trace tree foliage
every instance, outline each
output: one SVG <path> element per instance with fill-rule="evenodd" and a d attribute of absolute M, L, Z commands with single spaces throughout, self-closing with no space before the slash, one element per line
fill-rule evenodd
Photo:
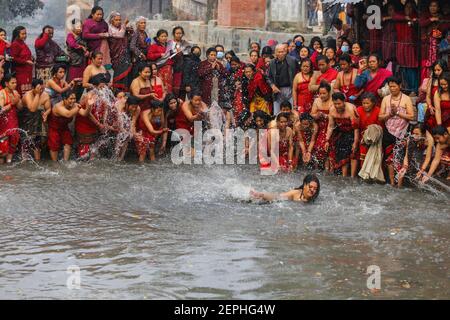
<path fill-rule="evenodd" d="M 35 13 L 36 10 L 43 8 L 44 4 L 41 0 L 0 0 L 0 19 L 4 21 L 10 20 L 18 16 L 22 17 L 31 16 Z"/>

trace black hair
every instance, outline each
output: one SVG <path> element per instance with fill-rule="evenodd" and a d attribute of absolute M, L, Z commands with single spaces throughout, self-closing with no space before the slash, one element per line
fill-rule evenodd
<path fill-rule="evenodd" d="M 207 49 L 206 54 L 208 56 L 211 54 L 209 53 L 216 52 L 217 54 L 217 51 L 215 47 L 211 47 Z"/>
<path fill-rule="evenodd" d="M 179 101 L 177 97 L 172 93 L 168 93 L 165 97 L 164 102 L 164 110 L 166 111 L 170 110 L 169 105 L 170 105 L 170 101 L 175 100 L 176 100 L 177 104 L 177 110 L 179 107 Z"/>
<path fill-rule="evenodd" d="M 447 81 L 447 84 L 450 85 L 450 72 L 444 72 L 441 77 L 440 80 L 444 80 Z M 442 94 L 443 92 L 442 88 L 439 82 L 439 94 Z M 450 88 L 446 89 L 449 90 L 449 89 Z"/>
<path fill-rule="evenodd" d="M 61 94 L 61 96 L 63 100 L 67 100 L 72 94 L 76 96 L 76 92 L 74 90 L 70 89 L 66 91 Z"/>
<path fill-rule="evenodd" d="M 314 49 L 314 43 L 317 42 L 319 43 L 321 48 L 323 49 L 323 44 L 321 38 L 317 36 L 313 37 L 311 38 L 313 39 L 311 39 L 309 47 L 312 49 Z"/>
<path fill-rule="evenodd" d="M 232 56 L 230 62 L 231 64 L 231 62 L 235 62 L 239 64 L 241 63 L 241 60 L 236 56 Z"/>
<path fill-rule="evenodd" d="M 299 34 L 298 34 L 293 37 L 293 41 L 295 41 L 295 39 L 301 37 L 302 39 L 302 43 L 306 42 L 305 41 L 305 39 L 303 35 Z"/>
<path fill-rule="evenodd" d="M 306 120 L 313 123 L 314 119 L 311 115 L 311 114 L 307 112 L 303 112 L 300 116 L 300 121 L 302 121 Z"/>
<path fill-rule="evenodd" d="M 288 100 L 283 100 L 280 104 L 280 109 L 285 108 L 283 107 L 288 107 L 291 111 L 292 109 L 292 105 L 290 101 Z"/>
<path fill-rule="evenodd" d="M 269 56 L 273 55 L 273 51 L 271 47 L 270 46 L 266 46 L 264 47 L 263 48 L 261 53 L 261 57 L 263 55 L 271 55 Z"/>
<path fill-rule="evenodd" d="M 192 90 L 189 94 L 189 99 L 193 99 L 193 97 L 197 96 L 202 97 L 202 94 L 200 90 L 199 89 L 196 89 Z"/>
<path fill-rule="evenodd" d="M 174 27 L 172 31 L 172 34 L 174 37 L 177 30 L 181 30 L 183 35 L 185 35 L 185 33 L 184 28 L 180 26 L 175 26 L 177 27 Z"/>
<path fill-rule="evenodd" d="M 44 34 L 46 29 L 48 28 L 54 30 L 54 27 L 50 25 L 47 25 L 43 27 L 42 32 L 38 37 L 38 39 L 41 39 L 42 38 Z"/>
<path fill-rule="evenodd" d="M 340 56 L 339 61 L 344 61 L 350 64 L 352 64 L 352 62 L 351 58 L 349 54 L 344 54 Z"/>
<path fill-rule="evenodd" d="M 281 120 L 281 118 L 286 118 L 288 121 L 290 118 L 290 114 L 285 112 L 283 112 L 279 113 L 276 117 L 276 120 L 277 122 Z"/>
<path fill-rule="evenodd" d="M 262 118 L 266 127 L 270 120 L 270 115 L 269 115 L 265 112 L 261 110 L 257 110 L 253 113 L 253 117 L 256 121 L 256 118 Z"/>
<path fill-rule="evenodd" d="M 201 48 L 199 46 L 195 45 L 193 47 L 192 45 L 190 52 L 192 53 L 196 50 L 194 49 L 199 49 L 201 53 Z"/>
<path fill-rule="evenodd" d="M 169 34 L 168 31 L 164 29 L 159 29 L 161 30 L 158 30 L 155 39 L 154 37 L 155 42 L 160 42 L 157 39 L 163 34 L 165 33 L 168 37 Z"/>
<path fill-rule="evenodd" d="M 56 75 L 60 68 L 64 69 L 64 71 L 67 71 L 67 69 L 65 65 L 61 64 L 56 64 L 58 65 L 54 65 L 51 70 L 51 75 L 54 76 Z"/>
<path fill-rule="evenodd" d="M 94 6 L 91 11 L 91 13 L 88 18 L 92 19 L 94 14 L 98 11 L 102 11 L 103 15 L 104 13 L 104 11 L 102 7 L 98 6 Z"/>
<path fill-rule="evenodd" d="M 445 135 L 449 135 L 448 131 L 446 130 L 448 129 L 441 125 L 439 126 L 437 126 L 431 130 L 433 131 L 431 132 L 433 136 L 435 135 L 439 135 L 443 136 Z"/>
<path fill-rule="evenodd" d="M 226 52 L 225 55 L 226 56 L 227 55 L 231 55 L 232 57 L 236 57 L 234 56 L 238 57 L 237 56 L 235 52 L 232 50 L 230 50 Z"/>
<path fill-rule="evenodd" d="M 19 26 L 17 27 L 13 30 L 12 37 L 12 42 L 16 40 L 19 36 L 21 31 L 26 30 L 27 29 L 23 26 Z"/>
<path fill-rule="evenodd" d="M 246 63 L 248 64 L 245 64 L 244 69 L 247 68 L 251 68 L 254 73 L 256 70 L 256 66 L 250 63 Z"/>
<path fill-rule="evenodd" d="M 0 28 L 0 33 L 3 32 L 6 34 L 6 30 L 2 28 Z"/>
<path fill-rule="evenodd" d="M 258 53 L 261 51 L 261 46 L 259 42 L 251 42 L 250 45 L 250 49 L 252 45 L 255 44 L 257 45 L 259 50 Z"/>
<path fill-rule="evenodd" d="M 42 79 L 40 79 L 34 78 L 32 81 L 32 88 L 36 88 L 39 85 L 43 85 L 43 83 L 44 83 Z"/>
<path fill-rule="evenodd" d="M 311 198 L 309 202 L 314 202 L 317 198 L 319 196 L 320 190 L 320 182 L 318 178 L 315 174 L 308 174 L 303 180 L 303 185 L 295 190 L 302 190 L 303 193 L 303 191 L 305 186 L 311 183 L 311 182 L 315 182 L 317 185 L 317 190 L 313 197 Z"/>
<path fill-rule="evenodd" d="M 332 99 L 333 101 L 340 100 L 345 102 L 346 101 L 346 97 L 344 93 L 340 92 L 336 92 L 332 94 Z"/>
<path fill-rule="evenodd" d="M 10 73 L 3 76 L 5 77 L 3 78 L 1 83 L 4 88 L 6 85 L 6 83 L 10 82 L 13 78 L 16 79 L 16 74 L 14 73 Z"/>
<path fill-rule="evenodd" d="M 414 129 L 419 129 L 422 135 L 423 133 L 423 136 L 426 132 L 426 125 L 422 123 L 418 123 L 414 125 L 413 125 L 411 129 L 411 133 Z"/>
<path fill-rule="evenodd" d="M 374 57 L 376 58 L 378 63 L 380 64 L 382 61 L 382 60 L 379 54 L 375 53 L 371 53 L 368 57 L 368 61 L 370 58 L 370 57 Z"/>
<path fill-rule="evenodd" d="M 257 57 L 260 58 L 260 54 L 259 51 L 255 50 L 251 50 L 249 53 L 249 56 L 251 56 L 251 54 L 255 52 L 256 54 L 257 52 Z"/>
<path fill-rule="evenodd" d="M 151 108 L 153 109 L 162 108 L 164 107 L 163 102 L 162 102 L 158 100 L 152 100 L 150 104 Z"/>
<path fill-rule="evenodd" d="M 400 78 L 394 76 L 390 76 L 392 77 L 387 78 L 386 83 L 388 83 L 388 84 L 392 82 L 393 82 L 400 86 L 402 82 Z"/>
<path fill-rule="evenodd" d="M 360 96 L 362 102 L 364 99 L 368 99 L 369 100 L 375 105 L 377 102 L 377 98 L 374 93 L 370 92 L 365 92 Z"/>
<path fill-rule="evenodd" d="M 305 58 L 300 61 L 300 70 L 302 66 L 305 63 L 309 63 L 310 65 L 310 70 L 309 75 L 312 75 L 314 73 L 313 64 L 311 60 L 312 59 L 306 58 Z"/>
<path fill-rule="evenodd" d="M 444 72 L 448 69 L 448 65 L 446 60 L 442 59 L 438 59 L 440 60 L 436 60 L 431 66 L 432 77 L 435 81 L 437 78 L 436 76 L 435 78 L 434 70 L 437 65 L 438 65 L 442 68 Z"/>
<path fill-rule="evenodd" d="M 326 80 L 322 80 L 319 85 L 318 91 L 319 90 L 322 88 L 326 89 L 330 94 L 331 90 L 331 86 Z"/>
<path fill-rule="evenodd" d="M 102 55 L 103 57 L 103 53 L 99 51 L 94 51 L 93 53 L 92 51 L 91 58 L 92 59 L 94 59 L 98 57 L 96 56 Z"/>
<path fill-rule="evenodd" d="M 225 49 L 223 45 L 219 44 L 218 44 L 214 47 L 216 50 L 217 52 L 217 48 L 222 48 L 225 52 Z"/>
<path fill-rule="evenodd" d="M 139 63 L 138 64 L 137 69 L 139 74 L 146 68 L 150 68 L 151 71 L 151 68 L 149 64 L 145 62 L 141 62 Z"/>
<path fill-rule="evenodd" d="M 139 105 L 139 104 L 141 101 L 142 100 L 137 97 L 132 95 L 131 95 L 127 98 L 126 103 L 128 105 Z"/>
<path fill-rule="evenodd" d="M 316 60 L 318 64 L 319 61 L 325 61 L 328 65 L 330 62 L 329 58 L 323 55 L 319 55 Z"/>

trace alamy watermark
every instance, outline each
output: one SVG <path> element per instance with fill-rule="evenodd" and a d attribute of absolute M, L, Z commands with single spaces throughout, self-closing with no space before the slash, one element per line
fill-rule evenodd
<path fill-rule="evenodd" d="M 370 276 L 367 279 L 366 285 L 369 290 L 381 290 L 381 270 L 379 266 L 375 265 L 372 265 L 367 268 L 367 270 L 366 274 Z"/>
<path fill-rule="evenodd" d="M 70 276 L 68 276 L 66 281 L 66 285 L 69 290 L 80 290 L 81 288 L 81 271 L 79 267 L 75 265 L 74 265 L 67 267 L 66 273 Z"/>

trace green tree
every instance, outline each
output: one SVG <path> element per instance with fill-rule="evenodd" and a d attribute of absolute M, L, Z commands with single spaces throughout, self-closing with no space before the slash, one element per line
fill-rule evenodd
<path fill-rule="evenodd" d="M 35 13 L 36 10 L 43 8 L 44 4 L 41 0 L 0 0 L 0 8 L 2 8 L 0 11 L 0 20 L 7 21 L 12 19 L 18 16 L 22 17 L 31 16 Z"/>

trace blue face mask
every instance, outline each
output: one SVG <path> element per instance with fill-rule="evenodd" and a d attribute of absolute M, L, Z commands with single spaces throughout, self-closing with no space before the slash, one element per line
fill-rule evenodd
<path fill-rule="evenodd" d="M 344 52 L 345 53 L 349 51 L 349 46 L 342 46 L 341 48 L 342 52 Z"/>
<path fill-rule="evenodd" d="M 224 52 L 217 52 L 217 58 L 219 59 L 223 59 L 224 57 Z"/>
<path fill-rule="evenodd" d="M 297 47 L 301 47 L 303 43 L 300 41 L 296 41 L 295 44 Z"/>

